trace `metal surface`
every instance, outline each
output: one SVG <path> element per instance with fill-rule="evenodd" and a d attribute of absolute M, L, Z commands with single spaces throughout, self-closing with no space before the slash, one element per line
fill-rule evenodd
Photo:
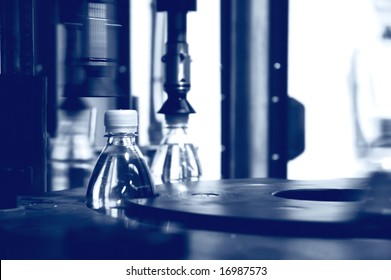
<path fill-rule="evenodd" d="M 245 179 L 241 180 L 210 181 L 157 186 L 157 190 L 160 195 L 152 199 L 145 199 L 131 200 L 126 213 L 143 217 L 152 217 L 180 222 L 189 227 L 222 231 L 241 232 L 278 236 L 359 237 L 391 237 L 391 224 L 384 219 L 391 220 L 391 216 L 369 219 L 361 211 L 363 201 L 367 192 L 364 182 L 358 180 L 354 181 L 313 181 L 309 182 L 262 179 Z"/>
<path fill-rule="evenodd" d="M 47 146 L 46 119 L 46 79 L 38 76 L 4 74 L 0 76 L 0 95 L 2 100 L 0 103 L 0 129 L 4 134 L 0 139 L 0 145 L 2 148 L 2 153 L 0 159 L 0 168 L 5 169 L 11 168 L 20 172 L 24 177 L 25 184 L 18 187 L 18 194 L 43 194 L 47 189 L 46 178 L 47 170 L 46 166 L 47 160 L 46 156 Z"/>
<path fill-rule="evenodd" d="M 69 97 L 79 96 L 97 97 L 126 97 L 129 91 L 123 92 L 118 83 L 118 76 L 121 60 L 119 53 L 120 38 L 119 37 L 121 28 L 124 28 L 117 18 L 118 10 L 129 6 L 125 3 L 125 7 L 119 6 L 124 2 L 106 0 L 97 2 L 87 0 L 81 3 L 72 3 L 74 8 L 73 14 L 67 14 L 67 10 L 65 7 L 69 6 L 69 1 L 60 1 L 60 13 L 65 21 L 64 26 L 66 27 L 65 50 L 65 77 L 64 96 Z M 122 67 L 123 72 L 128 72 L 127 62 Z"/>
<path fill-rule="evenodd" d="M 166 54 L 162 57 L 162 61 L 165 65 L 164 85 L 164 89 L 168 97 L 159 112 L 166 115 L 174 115 L 187 116 L 195 111 L 187 100 L 186 97 L 191 86 L 190 81 L 190 64 L 191 60 L 188 49 L 188 45 L 186 40 L 187 30 L 187 12 L 196 10 L 196 0 L 178 1 L 156 0 L 156 10 L 160 12 L 167 12 L 167 33 Z"/>
<path fill-rule="evenodd" d="M 186 247 L 184 243 L 185 239 L 182 234 L 175 229 L 164 227 L 159 227 L 153 224 L 144 224 L 128 220 L 101 214 L 86 207 L 84 201 L 85 188 L 79 188 L 62 192 L 49 193 L 44 196 L 23 197 L 18 200 L 19 207 L 14 209 L 0 210 L 0 259 L 7 259 L 162 259 L 183 258 Z"/>
<path fill-rule="evenodd" d="M 222 154 L 222 176 L 227 179 L 240 178 L 257 178 L 261 177 L 278 178 L 287 178 L 287 163 L 291 156 L 301 153 L 304 145 L 301 124 L 292 121 L 301 121 L 302 111 L 293 111 L 292 102 L 288 97 L 288 30 L 289 0 L 240 0 L 221 1 L 221 43 L 222 79 L 222 143 L 224 147 Z"/>
<path fill-rule="evenodd" d="M 269 1 L 249 0 L 241 1 L 234 0 L 230 1 L 222 1 L 222 51 L 222 88 L 223 92 L 222 111 L 222 143 L 225 148 L 222 153 L 222 174 L 225 179 L 267 177 L 268 171 L 268 105 L 268 79 L 269 74 L 268 63 L 269 56 L 268 52 L 269 48 L 268 36 L 269 30 Z"/>
<path fill-rule="evenodd" d="M 292 138 L 292 134 L 288 136 L 288 119 L 294 117 L 289 115 L 288 82 L 288 32 L 289 0 L 269 1 L 269 32 L 268 36 L 269 44 L 268 71 L 268 104 L 269 102 L 268 121 L 268 177 L 279 178 L 287 178 L 287 169 L 289 142 L 288 138 Z"/>
<path fill-rule="evenodd" d="M 282 235 L 277 223 L 262 224 L 269 227 L 262 235 L 262 229 L 251 233 L 241 231 L 238 219 L 252 220 L 264 219 L 270 221 L 309 221 L 308 226 L 316 227 L 320 224 L 313 221 L 323 221 L 322 225 L 344 224 L 349 223 L 355 212 L 358 201 L 320 201 L 319 196 L 314 200 L 298 200 L 279 198 L 272 195 L 275 191 L 321 188 L 327 190 L 362 189 L 364 186 L 360 180 L 306 181 L 292 181 L 261 179 L 204 182 L 189 193 L 184 188 L 176 195 L 168 196 L 170 190 L 160 190 L 160 196 L 155 201 L 156 208 L 151 205 L 143 205 L 141 199 L 137 203 L 140 209 L 155 208 L 155 217 L 135 218 L 140 214 L 129 210 L 126 216 L 123 211 L 113 210 L 108 216 L 85 207 L 85 188 L 48 193 L 41 196 L 29 196 L 19 197 L 18 208 L 0 211 L 0 259 L 329 259 L 391 259 L 391 236 L 365 236 L 349 231 L 331 235 L 304 235 L 298 223 L 293 224 L 297 233 L 291 229 Z M 220 218 L 232 227 L 212 228 L 209 223 Z M 166 216 L 169 209 L 177 212 L 176 216 Z M 196 228 L 192 222 L 197 221 L 197 215 L 201 218 Z M 326 231 L 323 226 L 316 232 Z M 254 222 L 253 228 L 261 224 Z M 177 186 L 171 189 L 174 194 Z M 254 189 L 260 190 L 256 195 Z"/>

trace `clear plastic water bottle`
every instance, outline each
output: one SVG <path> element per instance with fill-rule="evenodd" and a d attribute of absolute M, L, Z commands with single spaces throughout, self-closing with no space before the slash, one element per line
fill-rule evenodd
<path fill-rule="evenodd" d="M 169 183 L 183 182 L 198 181 L 202 174 L 201 166 L 196 147 L 187 133 L 187 120 L 180 117 L 175 118 L 166 118 L 167 124 L 167 131 L 152 161 L 151 170 L 156 184 Z"/>
<path fill-rule="evenodd" d="M 135 141 L 138 124 L 138 116 L 136 111 L 132 110 L 110 110 L 105 112 L 104 121 L 106 131 L 107 143 L 99 157 L 90 178 L 86 194 L 87 206 L 94 209 L 107 209 L 115 207 L 124 207 L 127 199 L 151 197 L 156 196 L 153 180 L 148 167 Z"/>

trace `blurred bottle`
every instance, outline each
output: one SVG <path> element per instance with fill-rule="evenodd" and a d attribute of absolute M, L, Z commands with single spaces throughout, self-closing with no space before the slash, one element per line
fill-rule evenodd
<path fill-rule="evenodd" d="M 377 170 L 383 170 L 391 173 L 391 119 L 380 119 L 379 122 L 380 129 L 379 130 L 379 136 L 370 142 L 369 149 L 367 155 L 367 160 L 368 166 L 370 171 Z"/>
<path fill-rule="evenodd" d="M 391 70 L 391 0 L 373 0 L 373 10 L 376 21 L 370 37 L 358 47 L 353 57 L 352 72 L 353 104 L 354 115 L 356 124 L 356 144 L 359 158 L 363 159 L 363 173 L 385 169 L 391 172 L 391 97 L 390 93 L 391 87 L 389 81 L 389 74 Z"/>
<path fill-rule="evenodd" d="M 105 112 L 104 119 L 105 127 L 106 131 L 107 143 L 99 157 L 90 178 L 86 194 L 87 206 L 94 209 L 107 209 L 115 207 L 124 207 L 126 199 L 151 197 L 155 196 L 155 190 L 153 180 L 148 167 L 135 141 L 138 124 L 138 116 L 136 110 L 110 110 Z"/>
<path fill-rule="evenodd" d="M 51 149 L 49 166 L 48 170 L 49 174 L 48 178 L 50 182 L 48 189 L 51 191 L 55 191 L 85 186 L 87 182 L 96 158 L 95 148 L 96 115 L 97 111 L 96 108 L 91 108 L 80 98 L 74 97 L 70 97 L 65 99 L 59 111 L 58 126 L 57 134 L 55 138 L 51 139 Z"/>
<path fill-rule="evenodd" d="M 201 166 L 196 147 L 187 133 L 187 119 L 185 120 L 180 117 L 170 118 L 166 117 L 167 125 L 167 132 L 162 141 L 153 159 L 151 168 L 156 184 L 181 182 L 198 181 L 202 175 Z"/>
<path fill-rule="evenodd" d="M 368 217 L 379 219 L 378 221 L 385 219 L 390 220 L 391 216 L 391 106 L 391 88 L 389 76 L 391 71 L 391 0 L 373 0 L 374 14 L 377 22 L 373 38 L 366 41 L 364 45 L 356 51 L 354 58 L 353 71 L 354 76 L 353 91 L 354 110 L 357 130 L 358 155 L 363 159 L 363 168 L 362 173 L 365 174 L 367 185 L 367 193 L 362 202 L 362 212 Z"/>
<path fill-rule="evenodd" d="M 62 105 L 59 111 L 59 122 L 57 136 L 53 139 L 52 148 L 51 159 L 61 161 L 88 161 L 94 159 L 94 145 L 96 125 L 96 108 L 90 108 L 79 98 L 73 97 L 71 98 L 67 98 Z"/>

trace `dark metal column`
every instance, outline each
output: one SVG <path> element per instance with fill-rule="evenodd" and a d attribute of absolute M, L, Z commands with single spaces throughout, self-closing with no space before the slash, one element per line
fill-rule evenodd
<path fill-rule="evenodd" d="M 46 191 L 46 149 L 47 139 L 46 112 L 47 80 L 45 76 L 40 74 L 43 66 L 38 63 L 37 46 L 38 33 L 37 22 L 37 1 L 33 0 L 0 0 L 1 65 L 0 86 L 0 130 L 6 133 L 0 140 L 0 145 L 3 149 L 0 159 L 0 168 L 3 174 L 7 173 L 9 182 L 15 182 L 4 187 L 13 189 L 20 194 L 39 194 Z"/>
<path fill-rule="evenodd" d="M 269 82 L 268 99 L 269 104 L 268 155 L 268 177 L 279 178 L 287 178 L 288 149 L 289 144 L 288 139 L 288 107 L 289 100 L 288 96 L 288 6 L 289 0 L 269 0 L 269 57 L 268 64 Z"/>
<path fill-rule="evenodd" d="M 288 0 L 232 0 L 221 1 L 222 71 L 222 143 L 224 147 L 222 154 L 222 178 L 244 178 L 265 177 L 286 178 L 288 141 L 287 124 L 288 113 L 287 78 L 288 20 Z"/>
<path fill-rule="evenodd" d="M 223 68 L 222 85 L 223 96 L 222 109 L 222 131 L 223 137 L 222 142 L 225 149 L 222 154 L 222 177 L 227 178 L 267 177 L 268 136 L 268 64 L 269 0 L 231 0 L 230 2 L 222 1 L 222 64 Z"/>

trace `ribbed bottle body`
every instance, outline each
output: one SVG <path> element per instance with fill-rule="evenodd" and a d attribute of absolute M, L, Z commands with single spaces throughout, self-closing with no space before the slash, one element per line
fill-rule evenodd
<path fill-rule="evenodd" d="M 155 184 L 198 181 L 202 174 L 201 166 L 197 151 L 197 149 L 188 136 L 185 127 L 180 127 L 170 126 L 167 134 L 160 145 L 154 157 L 151 168 L 154 178 Z"/>
<path fill-rule="evenodd" d="M 150 197 L 155 196 L 155 190 L 153 181 L 148 167 L 141 153 L 134 140 L 134 135 L 130 134 L 117 134 L 109 136 L 106 146 L 98 158 L 96 165 L 91 175 L 86 194 L 87 206 L 95 209 L 119 207 L 124 207 L 127 199 Z"/>

